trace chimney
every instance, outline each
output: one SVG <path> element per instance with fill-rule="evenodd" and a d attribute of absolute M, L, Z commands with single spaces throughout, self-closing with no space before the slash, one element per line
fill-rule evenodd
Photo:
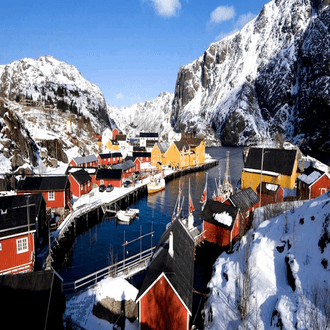
<path fill-rule="evenodd" d="M 169 255 L 173 258 L 174 256 L 173 241 L 173 234 L 174 233 L 170 232 L 169 239 L 169 251 L 168 249 Z"/>

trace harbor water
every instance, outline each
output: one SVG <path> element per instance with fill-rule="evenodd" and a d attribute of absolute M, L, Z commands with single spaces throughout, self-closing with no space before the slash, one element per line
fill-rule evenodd
<path fill-rule="evenodd" d="M 130 207 L 140 209 L 139 217 L 128 224 L 118 222 L 114 216 L 105 215 L 102 219 L 76 236 L 70 249 L 65 254 L 63 261 L 57 270 L 65 282 L 71 282 L 84 276 L 97 271 L 115 262 L 131 256 L 149 247 L 156 245 L 171 219 L 175 207 L 180 184 L 182 189 L 182 196 L 184 196 L 183 213 L 188 214 L 188 194 L 189 186 L 195 209 L 194 214 L 195 224 L 201 224 L 200 214 L 201 210 L 200 199 L 207 179 L 207 190 L 208 198 L 211 198 L 213 193 L 216 189 L 216 183 L 220 176 L 223 181 L 226 167 L 226 155 L 229 150 L 229 172 L 232 185 L 235 189 L 239 183 L 243 166 L 243 147 L 211 147 L 206 149 L 206 153 L 210 154 L 212 158 L 219 160 L 219 165 L 202 172 L 191 173 L 167 182 L 165 190 L 151 195 L 146 195 L 135 201 Z M 135 240 L 141 235 L 145 236 L 141 239 Z M 124 246 L 124 242 L 129 243 Z"/>

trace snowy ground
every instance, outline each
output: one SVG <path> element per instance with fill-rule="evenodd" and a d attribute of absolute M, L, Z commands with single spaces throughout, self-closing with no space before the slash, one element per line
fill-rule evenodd
<path fill-rule="evenodd" d="M 64 318 L 70 317 L 74 322 L 86 329 L 91 329 L 109 330 L 113 329 L 113 324 L 98 318 L 92 314 L 93 306 L 99 301 L 107 297 L 113 298 L 117 301 L 128 300 L 135 300 L 138 293 L 138 290 L 124 279 L 120 278 L 108 278 L 101 281 L 94 287 L 73 296 L 67 300 Z M 126 319 L 125 326 L 125 330 L 136 330 L 140 328 L 137 320 L 133 323 Z"/>
<path fill-rule="evenodd" d="M 205 317 L 205 328 L 218 330 L 241 329 L 329 329 L 321 326 L 330 325 L 330 269 L 329 265 L 330 253 L 330 191 L 315 200 L 306 202 L 300 206 L 296 203 L 284 204 L 287 211 L 274 217 L 266 215 L 264 208 L 256 210 L 255 229 L 251 229 L 243 239 L 235 247 L 235 252 L 231 254 L 223 253 L 215 263 L 213 276 L 208 285 L 210 292 L 208 299 L 204 307 Z M 286 259 L 290 265 L 294 287 L 289 285 Z"/>

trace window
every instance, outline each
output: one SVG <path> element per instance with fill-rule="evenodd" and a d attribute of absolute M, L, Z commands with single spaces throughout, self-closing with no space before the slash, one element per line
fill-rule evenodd
<path fill-rule="evenodd" d="M 16 240 L 17 246 L 17 254 L 25 252 L 29 251 L 28 250 L 28 241 L 27 237 L 19 239 Z"/>
<path fill-rule="evenodd" d="M 54 201 L 55 199 L 55 192 L 54 191 L 50 191 L 49 193 L 48 191 L 48 200 L 50 201 Z"/>

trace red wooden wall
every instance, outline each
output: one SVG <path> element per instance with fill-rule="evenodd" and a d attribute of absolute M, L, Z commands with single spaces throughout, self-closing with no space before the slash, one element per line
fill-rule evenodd
<path fill-rule="evenodd" d="M 31 256 L 33 255 L 34 247 L 34 242 L 32 233 L 28 236 L 27 234 L 0 240 L 1 245 L 0 258 L 0 274 L 13 273 L 11 274 L 22 272 L 33 271 L 34 257 L 31 261 Z M 17 254 L 17 245 L 16 241 L 24 237 L 28 237 L 28 251 L 21 253 Z"/>
<path fill-rule="evenodd" d="M 140 302 L 140 329 L 175 330 L 188 329 L 189 323 L 189 315 L 186 309 L 167 281 L 163 275 L 157 282 L 142 298 Z"/>

